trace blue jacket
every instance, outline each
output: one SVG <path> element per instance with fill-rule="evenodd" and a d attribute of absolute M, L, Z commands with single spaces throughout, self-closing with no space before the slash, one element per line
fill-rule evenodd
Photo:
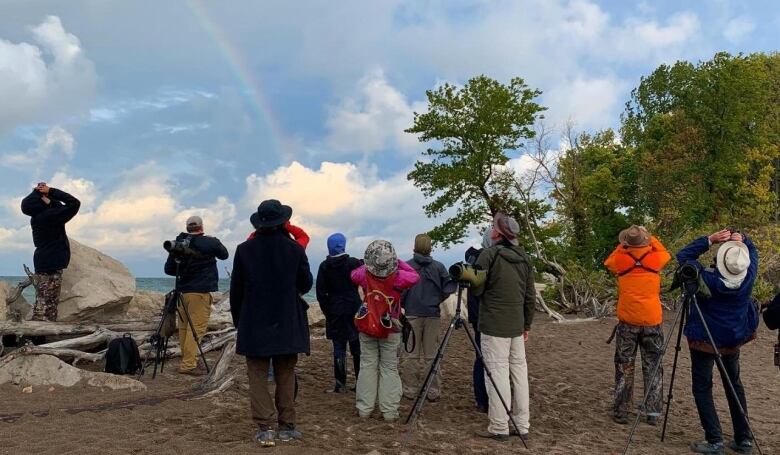
<path fill-rule="evenodd" d="M 406 262 L 421 276 L 419 282 L 404 293 L 401 301 L 407 316 L 422 317 L 440 317 L 440 304 L 454 291 L 449 284 L 452 280 L 445 266 L 431 257 L 415 253 L 412 259 Z"/>
<path fill-rule="evenodd" d="M 756 330 L 758 325 L 758 312 L 752 297 L 752 291 L 757 275 L 759 258 L 757 249 L 749 238 L 745 237 L 744 242 L 748 248 L 751 262 L 744 280 L 738 289 L 729 289 L 721 280 L 721 276 L 716 268 L 705 268 L 697 259 L 709 250 L 710 246 L 707 236 L 695 240 L 677 253 L 676 257 L 680 265 L 689 263 L 697 267 L 704 282 L 712 294 L 710 298 L 700 298 L 699 305 L 716 344 L 719 349 L 738 347 L 748 341 Z M 688 340 L 709 342 L 704 326 L 696 310 L 692 308 L 684 332 Z"/>

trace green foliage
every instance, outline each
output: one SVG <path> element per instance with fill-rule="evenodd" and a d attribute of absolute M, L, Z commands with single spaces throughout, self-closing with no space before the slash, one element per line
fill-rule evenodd
<path fill-rule="evenodd" d="M 521 78 L 513 78 L 507 86 L 486 76 L 479 76 L 470 80 L 461 88 L 448 84 L 426 92 L 429 106 L 427 113 L 415 114 L 413 126 L 405 131 L 418 134 L 421 142 L 436 141 L 441 147 L 428 149 L 424 154 L 425 159 L 417 161 L 408 178 L 432 201 L 423 207 L 430 218 L 438 216 L 455 207 L 456 215 L 434 228 L 429 234 L 434 240 L 446 247 L 459 241 L 465 236 L 469 227 L 486 222 L 498 211 L 515 212 L 516 203 L 510 195 L 511 187 L 496 180 L 495 168 L 506 164 L 510 158 L 506 153 L 519 149 L 524 141 L 534 136 L 533 125 L 544 109 L 533 100 L 542 92 L 528 88 Z"/>
<path fill-rule="evenodd" d="M 656 221 L 663 232 L 673 232 L 685 226 L 700 226 L 708 221 L 722 224 L 759 225 L 777 217 L 778 146 L 780 134 L 778 91 L 780 87 L 780 55 L 753 54 L 748 56 L 719 53 L 711 60 L 694 65 L 686 62 L 660 66 L 635 89 L 623 115 L 622 137 L 625 143 L 633 149 L 640 170 L 637 174 L 639 190 L 634 206 L 636 212 Z"/>
<path fill-rule="evenodd" d="M 626 148 L 617 142 L 613 131 L 605 130 L 592 135 L 582 134 L 572 146 L 562 154 L 558 162 L 558 182 L 556 190 L 552 195 L 557 202 L 556 210 L 563 219 L 568 221 L 565 232 L 567 243 L 571 248 L 569 256 L 578 262 L 591 268 L 599 265 L 614 247 L 619 231 L 629 226 L 628 218 L 625 212 L 626 200 L 630 199 L 633 191 L 633 183 L 631 179 L 631 157 Z"/>

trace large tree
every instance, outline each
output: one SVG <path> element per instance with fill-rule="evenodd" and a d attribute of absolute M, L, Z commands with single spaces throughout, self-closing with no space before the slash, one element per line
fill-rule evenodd
<path fill-rule="evenodd" d="M 663 230 L 674 231 L 686 226 L 695 227 L 707 222 L 749 224 L 763 223 L 776 213 L 778 187 L 777 183 L 778 136 L 780 132 L 778 121 L 778 90 L 780 83 L 780 56 L 759 54 L 734 56 L 720 52 L 711 60 L 694 65 L 686 62 L 660 66 L 634 89 L 623 118 L 622 136 L 625 143 L 633 149 L 640 172 L 636 174 L 641 191 L 637 193 L 636 208 L 659 224 Z"/>
<path fill-rule="evenodd" d="M 455 214 L 430 232 L 431 237 L 445 247 L 458 242 L 464 238 L 470 227 L 488 221 L 498 210 L 515 214 L 525 212 L 518 210 L 518 199 L 513 196 L 514 188 L 509 180 L 501 177 L 499 170 L 506 166 L 510 158 L 517 157 L 525 141 L 534 137 L 533 125 L 545 109 L 534 101 L 542 92 L 528 87 L 521 78 L 513 78 L 507 85 L 483 75 L 471 79 L 462 87 L 446 83 L 436 89 L 427 91 L 428 109 L 424 114 L 415 113 L 413 126 L 406 132 L 418 134 L 421 142 L 432 142 L 437 146 L 424 152 L 424 159 L 416 162 L 408 177 L 431 201 L 424 208 L 427 216 L 436 217 L 455 208 Z"/>

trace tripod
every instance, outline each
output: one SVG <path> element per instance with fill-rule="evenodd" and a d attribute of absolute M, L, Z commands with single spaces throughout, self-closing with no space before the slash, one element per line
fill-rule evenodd
<path fill-rule="evenodd" d="M 179 286 L 181 258 L 175 258 L 176 267 L 175 282 L 172 299 L 166 299 L 160 320 L 154 334 L 150 336 L 149 341 L 155 352 L 154 366 L 152 379 L 156 378 L 157 368 L 160 367 L 161 374 L 164 369 L 169 338 L 168 336 L 164 336 L 162 332 L 166 319 L 176 313 L 179 319 L 188 324 L 193 337 L 198 348 L 200 358 L 203 361 L 207 374 L 210 370 L 193 324 L 188 310 L 183 301 Z M 182 345 L 184 340 L 179 340 Z M 147 353 L 147 362 L 149 361 Z"/>
<path fill-rule="evenodd" d="M 459 281 L 458 285 L 456 311 L 450 323 L 443 339 L 438 348 L 437 353 L 429 369 L 427 374 L 405 423 L 410 425 L 410 432 L 413 429 L 434 379 L 439 370 L 448 343 L 455 329 L 462 328 L 464 329 L 474 349 L 477 356 L 484 366 L 484 371 L 497 393 L 513 427 L 518 434 L 520 434 L 520 430 L 512 416 L 510 407 L 502 395 L 498 392 L 498 388 L 492 375 L 485 362 L 480 347 L 476 342 L 467 324 L 464 323 L 461 311 L 461 301 L 463 289 L 470 287 L 470 283 L 463 281 Z M 526 442 L 521 437 L 521 441 L 526 449 L 528 449 Z"/>
<path fill-rule="evenodd" d="M 671 339 L 672 334 L 677 326 L 677 336 L 672 370 L 661 437 L 662 443 L 665 438 L 670 408 L 672 403 L 674 383 L 683 333 L 686 319 L 693 308 L 700 319 L 707 335 L 708 341 L 713 349 L 718 369 L 728 386 L 727 391 L 734 399 L 740 413 L 745 419 L 752 439 L 756 446 L 759 455 L 763 454 L 757 439 L 750 424 L 748 416 L 741 403 L 731 380 L 725 368 L 722 358 L 699 305 L 696 295 L 699 291 L 698 270 L 695 271 L 695 276 L 685 277 L 685 269 L 678 271 L 683 277 L 682 289 L 683 288 L 682 304 L 676 315 L 673 323 L 664 345 L 663 350 L 652 370 L 651 377 L 655 379 Z M 638 412 L 636 418 L 632 426 L 623 455 L 627 454 L 640 417 Z M 649 396 L 649 391 L 645 391 L 644 397 L 639 409 L 644 408 Z"/>

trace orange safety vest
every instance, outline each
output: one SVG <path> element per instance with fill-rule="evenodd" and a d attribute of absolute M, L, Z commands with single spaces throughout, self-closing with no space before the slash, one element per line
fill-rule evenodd
<path fill-rule="evenodd" d="M 604 263 L 608 270 L 617 276 L 618 286 L 618 293 L 617 316 L 620 321 L 633 325 L 644 326 L 654 326 L 662 323 L 663 317 L 660 295 L 661 281 L 660 272 L 672 257 L 663 246 L 655 237 L 651 237 L 650 245 L 643 247 L 626 247 L 622 245 L 617 246 Z"/>

